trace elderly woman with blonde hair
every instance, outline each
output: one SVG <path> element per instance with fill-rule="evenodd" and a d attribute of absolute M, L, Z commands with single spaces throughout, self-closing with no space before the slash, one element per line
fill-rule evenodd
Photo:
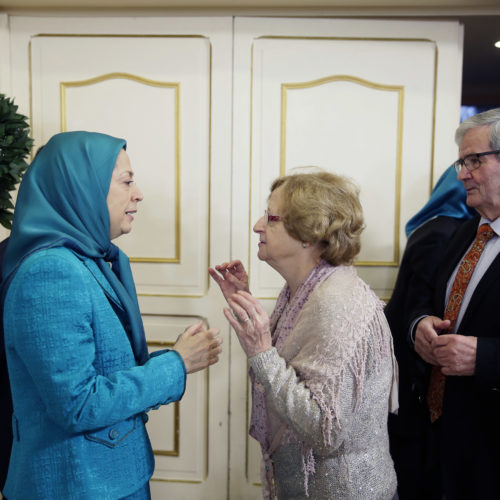
<path fill-rule="evenodd" d="M 248 277 L 240 261 L 236 260 L 209 270 L 211 276 L 219 285 L 229 305 L 223 312 L 234 329 L 249 360 L 252 385 L 252 412 L 250 433 L 261 445 L 263 456 L 263 498 L 296 499 L 392 499 L 396 489 L 396 479 L 388 445 L 387 421 L 396 368 L 390 332 L 384 316 L 382 303 L 358 276 L 352 263 L 360 248 L 360 235 L 364 227 L 362 211 L 356 186 L 344 177 L 321 171 L 278 178 L 273 182 L 266 212 L 255 224 L 254 231 L 260 236 L 258 257 L 279 272 L 286 281 L 271 317 L 266 314 L 260 302 L 249 293 Z"/>

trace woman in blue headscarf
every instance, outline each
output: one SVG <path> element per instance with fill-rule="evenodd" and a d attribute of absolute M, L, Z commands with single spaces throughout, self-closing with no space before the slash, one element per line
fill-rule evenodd
<path fill-rule="evenodd" d="M 143 196 L 134 182 L 124 140 L 98 133 L 69 132 L 55 135 L 38 155 L 24 177 L 19 191 L 10 240 L 3 267 L 3 293 L 5 344 L 13 402 L 13 447 L 4 494 L 11 500 L 23 498 L 57 499 L 150 499 L 148 482 L 154 470 L 154 458 L 145 427 L 148 409 L 182 399 L 187 374 L 217 362 L 221 344 L 215 329 L 203 331 L 201 322 L 190 327 L 180 336 L 174 348 L 149 355 L 128 258 L 110 240 L 130 231 L 134 215 Z"/>

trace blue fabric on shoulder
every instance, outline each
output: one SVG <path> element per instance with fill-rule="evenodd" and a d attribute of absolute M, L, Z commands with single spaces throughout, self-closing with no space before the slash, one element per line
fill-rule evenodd
<path fill-rule="evenodd" d="M 462 219 L 469 219 L 478 214 L 474 209 L 468 207 L 466 203 L 466 192 L 462 182 L 457 179 L 457 174 L 453 165 L 444 172 L 436 184 L 432 191 L 429 199 L 422 209 L 413 216 L 407 223 L 405 228 L 407 237 L 418 227 L 429 220 L 439 216 L 447 216 Z"/>

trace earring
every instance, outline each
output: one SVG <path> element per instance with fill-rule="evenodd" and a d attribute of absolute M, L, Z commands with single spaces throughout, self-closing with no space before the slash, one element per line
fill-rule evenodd
<path fill-rule="evenodd" d="M 306 243 L 302 243 L 302 247 L 305 248 L 309 247 L 308 246 L 308 244 Z"/>

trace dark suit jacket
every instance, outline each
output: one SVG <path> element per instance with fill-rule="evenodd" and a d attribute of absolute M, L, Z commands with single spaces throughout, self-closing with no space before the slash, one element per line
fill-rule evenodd
<path fill-rule="evenodd" d="M 500 499 L 500 285 L 500 253 L 486 272 L 472 296 L 457 333 L 478 337 L 476 372 L 474 376 L 451 376 L 446 378 L 446 383 L 441 421 L 441 463 L 443 475 L 443 483 L 447 500 L 462 499 Z M 421 314 L 431 314 L 442 318 L 444 313 L 446 286 L 449 278 L 475 237 L 479 221 L 477 217 L 463 223 L 450 241 L 440 270 L 437 275 L 435 291 L 426 304 L 420 303 L 411 317 L 415 318 Z"/>
<path fill-rule="evenodd" d="M 399 420 L 412 420 L 414 416 L 414 405 L 426 393 L 426 383 L 425 379 L 427 367 L 408 342 L 408 333 L 412 318 L 410 312 L 422 306 L 421 301 L 431 294 L 434 288 L 436 271 L 441 264 L 446 247 L 451 237 L 463 220 L 445 216 L 440 216 L 430 220 L 415 230 L 410 236 L 407 243 L 392 296 L 385 309 L 385 313 L 392 332 L 396 356 L 400 368 L 399 401 L 400 406 L 398 413 Z M 416 429 L 408 428 L 404 432 L 414 433 Z"/>
<path fill-rule="evenodd" d="M 435 274 L 441 263 L 445 249 L 451 237 L 464 220 L 446 216 L 440 216 L 426 222 L 416 229 L 409 237 L 401 263 L 392 297 L 385 308 L 385 313 L 392 332 L 396 358 L 399 365 L 399 406 L 398 415 L 390 414 L 388 421 L 390 448 L 398 479 L 398 493 L 401 500 L 431 499 L 436 489 L 435 475 L 429 474 L 429 445 L 430 419 L 425 400 L 429 371 L 427 364 L 418 356 L 408 341 L 408 335 L 412 310 L 426 297 L 431 296 L 435 285 Z"/>

